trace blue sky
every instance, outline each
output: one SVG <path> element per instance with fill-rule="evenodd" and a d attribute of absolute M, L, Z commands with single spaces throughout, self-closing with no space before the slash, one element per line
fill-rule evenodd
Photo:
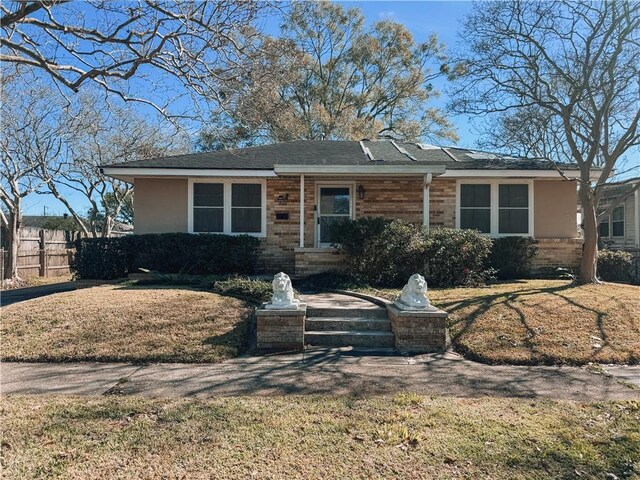
<path fill-rule="evenodd" d="M 400 1 L 364 1 L 362 2 L 343 2 L 344 6 L 356 7 L 362 10 L 368 23 L 387 18 L 403 24 L 411 31 L 417 41 L 423 41 L 433 33 L 437 34 L 442 42 L 451 48 L 465 48 L 460 42 L 457 35 L 459 25 L 472 6 L 472 2 L 454 1 L 445 2 L 439 1 L 406 2 Z M 40 195 L 34 194 L 26 198 L 23 205 L 25 215 L 42 215 L 45 208 L 48 215 L 65 213 L 65 209 L 62 204 L 50 195 Z M 467 118 L 462 116 L 451 116 L 450 118 L 457 128 L 460 139 L 458 145 L 466 147 L 474 147 L 477 137 Z M 69 198 L 73 205 L 83 211 L 88 208 L 81 196 L 70 193 Z M 435 106 L 444 107 L 448 100 L 444 94 L 434 101 Z M 445 81 L 435 86 L 442 91 Z M 269 20 L 265 25 L 268 31 L 272 29 Z M 279 22 L 273 24 L 274 28 Z"/>

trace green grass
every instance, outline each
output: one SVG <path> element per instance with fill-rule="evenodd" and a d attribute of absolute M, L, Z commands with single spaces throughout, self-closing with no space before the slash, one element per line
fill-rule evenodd
<path fill-rule="evenodd" d="M 431 478 L 498 478 L 521 479 L 579 478 L 638 478 L 640 453 L 640 403 L 632 402 L 586 404 L 545 400 L 429 398 L 408 393 L 389 398 L 321 397 L 297 397 L 154 400 L 129 397 L 92 398 L 4 396 L 2 404 L 3 478 L 132 478 L 302 478 L 308 479 Z"/>
<path fill-rule="evenodd" d="M 177 362 L 218 362 L 240 355 L 248 346 L 248 335 L 253 308 L 245 302 L 213 293 L 178 287 L 141 287 L 121 285 L 108 285 L 55 294 L 3 307 L 0 323 L 0 334 L 2 338 L 2 360 L 42 362 L 88 361 Z"/>
<path fill-rule="evenodd" d="M 427 293 L 433 304 L 449 312 L 449 328 L 454 348 L 468 358 L 495 364 L 545 365 L 560 364 L 584 365 L 591 362 L 631 364 L 640 363 L 640 287 L 613 283 L 579 286 L 563 280 L 523 280 L 473 288 L 432 289 Z M 381 290 L 365 289 L 364 292 L 392 299 L 398 296 L 399 290 L 385 289 Z"/>

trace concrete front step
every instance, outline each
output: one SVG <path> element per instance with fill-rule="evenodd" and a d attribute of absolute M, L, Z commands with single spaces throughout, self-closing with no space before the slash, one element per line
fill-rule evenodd
<path fill-rule="evenodd" d="M 351 331 L 311 331 L 305 332 L 305 344 L 316 346 L 327 346 L 340 347 L 344 346 L 367 347 L 395 347 L 395 338 L 392 332 L 384 331 Z"/>
<path fill-rule="evenodd" d="M 384 331 L 391 332 L 391 322 L 386 318 L 353 318 L 349 317 L 345 318 L 341 317 L 312 317 L 306 319 L 305 328 L 306 332 L 315 331 Z"/>
<path fill-rule="evenodd" d="M 387 310 L 379 307 L 367 308 L 318 308 L 309 306 L 307 309 L 307 319 L 311 317 L 324 317 L 343 318 L 347 317 L 351 318 L 384 319 L 388 319 Z"/>

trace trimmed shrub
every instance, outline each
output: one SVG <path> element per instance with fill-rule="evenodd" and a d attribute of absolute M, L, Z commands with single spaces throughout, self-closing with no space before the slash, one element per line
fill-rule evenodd
<path fill-rule="evenodd" d="M 235 276 L 227 278 L 220 279 L 213 282 L 211 286 L 212 291 L 224 295 L 236 296 L 254 299 L 259 302 L 269 301 L 271 299 L 273 290 L 271 281 L 259 279 L 253 279 L 246 277 Z"/>
<path fill-rule="evenodd" d="M 603 250 L 598 252 L 598 273 L 601 280 L 613 282 L 632 282 L 633 257 L 631 253 L 623 251 Z"/>
<path fill-rule="evenodd" d="M 164 273 L 178 273 L 194 275 L 204 275 L 233 273 L 250 274 L 254 272 L 257 256 L 257 250 L 260 242 L 258 238 L 247 235 L 240 235 L 236 236 L 213 234 L 165 233 L 161 234 L 147 234 L 122 237 L 128 253 L 129 272 L 137 272 L 140 267 Z"/>
<path fill-rule="evenodd" d="M 444 287 L 484 283 L 493 273 L 485 267 L 492 244 L 491 240 L 472 230 L 435 229 L 428 233 L 422 225 L 418 225 L 399 220 L 389 221 L 382 218 L 363 218 L 353 221 L 346 221 L 336 225 L 332 230 L 337 247 L 347 252 L 346 274 L 362 284 L 387 287 L 398 287 L 403 285 L 413 273 L 424 273 L 431 286 Z"/>
<path fill-rule="evenodd" d="M 72 271 L 74 271 L 77 277 L 84 279 L 94 279 L 107 280 L 127 277 L 128 272 L 127 257 L 127 253 L 121 238 L 97 238 L 93 239 L 80 239 L 75 242 L 76 250 L 70 266 Z"/>
<path fill-rule="evenodd" d="M 532 263 L 537 251 L 537 241 L 529 237 L 509 236 L 511 237 L 505 237 L 494 239 L 489 259 L 489 264 L 496 272 L 497 278 L 504 280 L 510 279 L 527 278 L 531 275 Z"/>
<path fill-rule="evenodd" d="M 92 279 L 105 279 L 125 277 L 129 272 L 138 272 L 140 268 L 170 274 L 178 273 L 182 275 L 206 275 L 236 273 L 249 274 L 254 273 L 259 243 L 259 239 L 246 235 L 233 236 L 223 235 L 204 235 L 181 233 L 132 235 L 118 238 L 94 239 L 81 239 L 76 242 L 76 253 L 72 268 L 79 278 Z"/>
<path fill-rule="evenodd" d="M 361 280 L 353 276 L 343 272 L 337 271 L 329 271 L 311 275 L 303 279 L 300 283 L 300 287 L 306 290 L 313 290 L 340 289 L 347 290 L 364 286 Z"/>
<path fill-rule="evenodd" d="M 492 277 L 493 271 L 486 267 L 488 257 L 491 251 L 492 240 L 474 230 L 463 230 L 443 228 L 431 230 L 427 236 L 426 248 L 425 253 L 428 267 L 426 278 L 431 286 L 438 287 L 468 286 L 482 284 Z"/>
<path fill-rule="evenodd" d="M 367 284 L 378 286 L 402 286 L 413 273 L 425 271 L 426 267 L 424 254 L 426 242 L 424 226 L 412 224 L 401 220 L 390 221 L 380 218 L 367 217 L 353 221 L 340 222 L 332 230 L 335 246 L 348 253 L 346 272 Z"/>

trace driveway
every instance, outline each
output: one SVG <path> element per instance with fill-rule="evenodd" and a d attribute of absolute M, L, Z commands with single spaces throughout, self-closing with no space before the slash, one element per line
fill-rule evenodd
<path fill-rule="evenodd" d="M 459 397 L 481 397 L 486 396 L 565 399 L 579 401 L 596 401 L 640 399 L 640 391 L 612 376 L 593 373 L 584 368 L 564 367 L 490 366 L 469 361 L 451 352 L 440 355 L 425 355 L 414 357 L 404 357 L 392 351 L 348 348 L 336 349 L 315 348 L 303 353 L 266 356 L 242 357 L 219 364 L 154 364 L 146 365 L 91 363 L 55 364 L 1 363 L 0 368 L 0 391 L 5 394 L 52 394 L 95 395 L 111 394 L 167 397 L 312 394 L 337 395 L 377 395 L 408 391 L 430 395 L 443 395 Z M 626 370 L 628 376 L 633 370 Z"/>
<path fill-rule="evenodd" d="M 76 282 L 65 282 L 60 283 L 31 287 L 0 291 L 0 306 L 5 306 L 22 301 L 28 300 L 52 294 L 75 290 L 78 288 Z"/>

